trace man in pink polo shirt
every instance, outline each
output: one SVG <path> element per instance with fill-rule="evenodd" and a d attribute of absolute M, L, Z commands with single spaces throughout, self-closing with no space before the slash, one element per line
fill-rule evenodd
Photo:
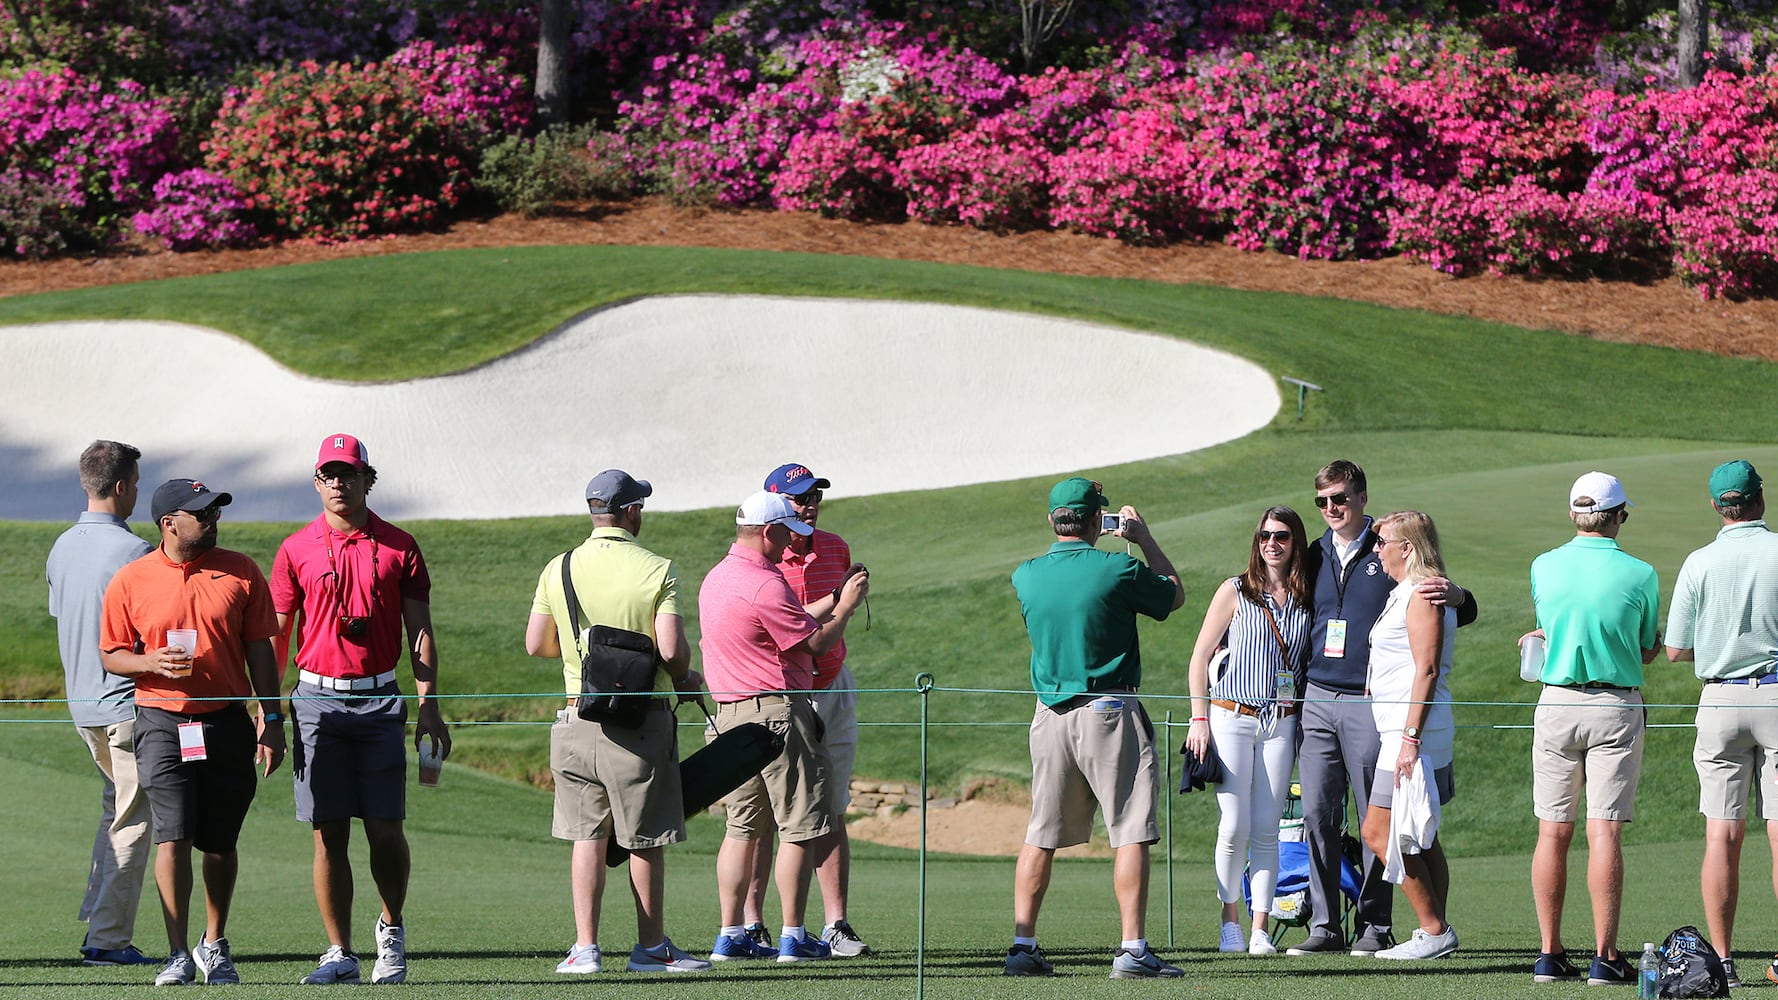
<path fill-rule="evenodd" d="M 743 929 L 743 897 L 751 876 L 754 841 L 778 831 L 783 840 L 775 866 L 783 919 L 777 961 L 800 962 L 831 957 L 830 946 L 807 932 L 804 921 L 811 871 L 836 845 L 828 762 L 819 721 L 807 692 L 813 687 L 816 657 L 835 646 L 868 591 L 868 572 L 852 572 L 832 594 L 805 609 L 777 566 L 792 538 L 813 533 L 784 495 L 763 491 L 750 496 L 736 512 L 737 538 L 726 557 L 705 578 L 699 597 L 702 657 L 706 679 L 717 707 L 715 724 L 720 731 L 753 721 L 766 725 L 786 740 L 784 753 L 725 800 L 727 828 L 717 862 L 721 921 L 712 960 L 766 957 Z"/>
<path fill-rule="evenodd" d="M 295 659 L 301 673 L 291 701 L 297 736 L 293 756 L 297 819 L 313 824 L 314 885 L 323 927 L 330 943 L 304 984 L 357 983 L 362 975 L 351 942 L 353 879 L 348 849 L 352 818 L 362 819 L 382 911 L 376 927 L 377 956 L 372 978 L 375 983 L 402 983 L 407 974 L 403 912 L 410 871 L 409 846 L 404 833 L 406 777 L 405 723 L 408 712 L 395 670 L 407 649 L 419 702 L 414 743 L 430 737 L 442 757 L 449 754 L 450 737 L 435 700 L 438 662 L 429 611 L 430 578 L 414 537 L 377 516 L 367 507 L 367 496 L 378 478 L 363 444 L 350 434 L 334 434 L 322 440 L 312 476 L 323 513 L 287 538 L 276 553 L 270 583 L 281 639 L 280 665 L 293 622 L 297 627 Z"/>

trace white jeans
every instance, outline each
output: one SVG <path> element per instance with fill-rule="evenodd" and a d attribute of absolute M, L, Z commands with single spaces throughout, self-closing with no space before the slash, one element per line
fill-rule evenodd
<path fill-rule="evenodd" d="M 1262 733 L 1259 719 L 1211 705 L 1209 723 L 1215 750 L 1225 769 L 1225 781 L 1215 786 L 1220 814 L 1215 859 L 1219 898 L 1224 904 L 1241 901 L 1243 869 L 1251 862 L 1251 908 L 1254 913 L 1270 912 L 1279 873 L 1278 832 L 1294 765 L 1296 716 L 1276 719 L 1269 733 Z"/>

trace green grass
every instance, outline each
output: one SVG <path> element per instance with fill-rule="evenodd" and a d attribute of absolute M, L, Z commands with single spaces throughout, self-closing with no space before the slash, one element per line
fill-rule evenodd
<path fill-rule="evenodd" d="M 1514 639 L 1532 623 L 1525 573 L 1533 556 L 1569 537 L 1562 499 L 1575 474 L 1599 466 L 1622 475 L 1639 505 L 1623 542 L 1655 565 L 1669 587 L 1683 556 L 1715 531 L 1701 485 L 1711 465 L 1735 455 L 1772 468 L 1778 434 L 1778 409 L 1746 405 L 1770 395 L 1775 366 L 1332 301 L 1169 285 L 807 255 L 623 248 L 527 248 L 364 259 L 0 301 L 0 322 L 110 316 L 175 318 L 234 331 L 300 371 L 430 375 L 502 355 L 589 308 L 663 291 L 726 291 L 919 299 L 1027 309 L 1127 325 L 1204 342 L 1323 385 L 1300 424 L 1289 405 L 1269 429 L 1205 452 L 1094 470 L 1116 501 L 1138 503 L 1189 583 L 1188 604 L 1167 623 L 1144 625 L 1146 690 L 1157 718 L 1176 703 L 1205 600 L 1218 580 L 1241 567 L 1253 516 L 1269 502 L 1308 508 L 1312 471 L 1334 456 L 1359 459 L 1371 475 L 1373 512 L 1420 506 L 1438 518 L 1452 574 L 1480 596 L 1482 620 L 1460 634 L 1452 692 L 1460 702 L 1458 787 L 1446 844 L 1455 856 L 1504 855 L 1529 849 L 1528 745 L 1527 724 L 1534 690 L 1516 679 Z M 1044 546 L 1043 478 L 853 499 L 839 483 L 823 517 L 873 569 L 872 628 L 848 636 L 867 723 L 859 764 L 862 775 L 906 780 L 918 775 L 920 698 L 910 692 L 917 673 L 932 672 L 930 765 L 935 784 L 952 790 L 970 777 L 1028 778 L 1026 644 L 1006 574 Z M 585 535 L 584 517 L 409 524 L 429 554 L 450 718 L 458 721 L 458 759 L 522 781 L 548 769 L 543 733 L 559 666 L 522 655 L 521 634 L 539 567 Z M 61 688 L 52 625 L 43 607 L 42 558 L 62 524 L 0 523 L 0 690 L 18 697 L 56 698 Z M 1666 843 L 1698 834 L 1687 734 L 1662 728 L 1653 738 L 1633 843 Z M 687 596 L 726 549 L 732 531 L 724 512 L 650 513 L 643 541 L 677 560 Z M 223 542 L 268 563 L 279 540 L 295 525 L 224 523 Z M 1681 705 L 1696 699 L 1690 672 L 1660 662 L 1651 669 L 1650 700 Z M 1212 806 L 1200 796 L 1178 805 L 1194 851 L 1209 844 Z M 1140 399 L 1124 414 L 1094 414 L 1080 426 L 1087 434 L 1142 415 Z M 1656 709 L 1655 722 L 1687 723 L 1684 708 Z"/>
<path fill-rule="evenodd" d="M 882 954 L 868 959 L 786 969 L 770 966 L 720 967 L 709 976 L 665 981 L 607 972 L 586 983 L 565 983 L 550 971 L 573 937 L 566 892 L 567 847 L 548 838 L 550 802 L 543 792 L 472 771 L 450 767 L 436 792 L 411 787 L 408 829 L 415 863 L 408 913 L 414 988 L 430 998 L 481 998 L 600 994 L 724 998 L 741 991 L 794 996 L 908 997 L 914 994 L 920 870 L 912 853 L 860 844 L 853 882 L 852 917 Z M 1157 852 L 1149 912 L 1149 935 L 1159 951 L 1188 969 L 1183 984 L 1120 984 L 1118 994 L 1269 998 L 1289 989 L 1316 996 L 1447 998 L 1535 995 L 1527 974 L 1536 940 L 1524 856 L 1468 858 L 1455 861 L 1450 919 L 1463 939 L 1459 956 L 1436 965 L 1384 971 L 1355 959 L 1253 959 L 1214 953 L 1217 912 L 1206 851 L 1179 847 L 1172 869 L 1173 923 L 1169 934 L 1167 868 Z M 66 723 L 0 722 L 0 786 L 7 790 L 7 808 L 0 812 L 0 863 L 9 874 L 0 911 L 0 995 L 78 998 L 161 995 L 147 984 L 153 970 L 85 969 L 70 961 L 84 928 L 74 920 L 94 816 L 90 762 Z M 932 859 L 927 876 L 925 990 L 929 998 L 1074 998 L 1102 994 L 1116 926 L 1108 860 L 1059 860 L 1039 929 L 1060 974 L 1055 981 L 1006 981 L 997 972 L 1010 930 L 1011 860 L 940 857 Z M 231 995 L 254 997 L 309 995 L 295 984 L 324 945 L 309 886 L 310 833 L 293 819 L 289 780 L 286 771 L 263 783 L 241 842 L 241 877 L 229 934 L 245 983 Z M 1624 947 L 1701 920 L 1695 887 L 1699 848 L 1694 844 L 1636 846 L 1627 851 Z M 685 947 L 707 948 L 715 929 L 713 852 L 721 831 L 706 817 L 693 821 L 690 841 L 668 852 L 667 932 Z M 1764 850 L 1750 849 L 1745 857 L 1742 968 L 1758 975 L 1766 923 L 1756 916 L 1770 869 Z M 601 945 L 619 959 L 634 937 L 634 912 L 619 881 L 606 890 Z M 1576 845 L 1566 927 L 1570 946 L 1583 951 L 1591 928 L 1582 879 L 1586 850 Z M 139 917 L 137 940 L 154 955 L 165 949 L 151 885 Z M 359 841 L 356 925 L 361 937 L 376 915 Z"/>

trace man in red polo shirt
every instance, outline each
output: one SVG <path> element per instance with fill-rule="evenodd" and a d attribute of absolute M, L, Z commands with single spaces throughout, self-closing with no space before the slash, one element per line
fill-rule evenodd
<path fill-rule="evenodd" d="M 256 791 L 255 761 L 268 777 L 286 754 L 272 641 L 277 628 L 265 577 L 247 555 L 216 547 L 218 520 L 232 495 L 212 492 L 200 482 L 175 478 L 156 488 L 151 509 L 161 534 L 160 548 L 119 568 L 106 589 L 99 640 L 103 667 L 110 673 L 135 679 L 136 724 L 134 749 L 139 781 L 148 798 L 157 850 L 155 868 L 169 944 L 169 958 L 155 979 L 156 985 L 190 985 L 201 971 L 207 984 L 239 983 L 225 933 L 238 868 L 237 839 Z M 187 949 L 193 848 L 202 852 L 207 924 L 194 952 Z M 244 707 L 247 697 L 256 697 L 264 714 L 257 726 Z"/>
<path fill-rule="evenodd" d="M 855 680 L 846 665 L 846 645 L 843 640 L 816 658 L 812 703 L 824 726 L 824 739 L 831 767 L 829 789 L 836 828 L 836 846 L 816 868 L 815 877 L 821 889 L 826 920 L 822 935 L 835 957 L 867 956 L 872 953 L 847 920 L 850 850 L 845 817 L 850 801 L 849 788 L 855 764 L 858 731 Z M 778 565 L 799 601 L 806 607 L 830 596 L 843 584 L 853 566 L 849 546 L 839 535 L 817 528 L 823 493 L 832 484 L 798 462 L 780 466 L 766 477 L 763 489 L 788 497 L 800 520 L 815 529 L 811 535 L 794 535 Z M 771 942 L 762 918 L 767 876 L 772 866 L 772 837 L 756 839 L 752 875 L 745 901 L 746 931 L 757 943 L 767 947 Z"/>
<path fill-rule="evenodd" d="M 350 434 L 334 434 L 321 441 L 313 480 L 323 508 L 320 516 L 282 542 L 274 562 L 271 585 L 280 634 L 286 638 L 295 622 L 299 681 L 291 699 L 297 737 L 293 762 L 297 819 L 312 824 L 314 837 L 314 888 L 329 946 L 304 984 L 358 983 L 362 975 L 350 939 L 354 886 L 348 850 L 352 818 L 362 819 L 371 869 L 383 907 L 376 928 L 377 957 L 372 976 L 375 983 L 402 983 L 407 975 L 403 912 L 410 871 L 409 847 L 404 832 L 406 777 L 405 723 L 407 712 L 395 669 L 407 649 L 419 702 L 414 745 L 430 737 L 441 757 L 449 754 L 450 738 L 436 701 L 438 659 L 430 621 L 428 571 L 414 537 L 377 516 L 366 504 L 378 476 L 362 443 Z"/>
<path fill-rule="evenodd" d="M 705 578 L 699 597 L 702 654 L 706 679 L 717 706 L 715 724 L 720 731 L 753 721 L 766 725 L 785 739 L 785 752 L 725 800 L 728 827 L 717 860 L 721 922 L 712 960 L 764 957 L 742 928 L 743 896 L 750 879 L 755 840 L 779 832 L 784 840 L 775 865 L 783 920 L 776 958 L 782 963 L 830 958 L 830 945 L 807 933 L 804 917 L 812 868 L 835 847 L 828 760 L 818 720 L 807 692 L 814 684 L 815 657 L 834 647 L 868 591 L 868 574 L 860 568 L 830 595 L 806 609 L 777 566 L 793 537 L 813 534 L 785 496 L 763 491 L 750 496 L 736 512 L 737 538 L 726 557 Z"/>

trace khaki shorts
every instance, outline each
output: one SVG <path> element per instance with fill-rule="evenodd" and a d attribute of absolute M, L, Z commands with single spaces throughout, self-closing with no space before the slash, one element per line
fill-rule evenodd
<path fill-rule="evenodd" d="M 1039 702 L 1030 730 L 1029 743 L 1033 765 L 1032 814 L 1024 842 L 1038 848 L 1055 849 L 1086 843 L 1090 837 L 1095 806 L 1103 812 L 1111 847 L 1155 842 L 1160 838 L 1156 819 L 1158 776 L 1152 725 L 1134 693 L 1103 692 L 1078 698 L 1054 709 Z"/>
<path fill-rule="evenodd" d="M 1621 689 L 1575 689 L 1545 685 L 1534 716 L 1533 772 L 1534 814 L 1541 820 L 1569 823 L 1578 821 L 1580 796 L 1584 785 L 1588 818 L 1625 822 L 1632 821 L 1644 747 L 1645 712 L 1640 691 Z"/>
<path fill-rule="evenodd" d="M 673 712 L 653 709 L 645 713 L 641 728 L 628 729 L 581 720 L 573 709 L 559 709 L 550 742 L 551 768 L 555 783 L 552 835 L 558 839 L 577 841 L 610 838 L 629 850 L 641 850 L 683 841 L 686 835 L 676 737 L 676 719 Z"/>
<path fill-rule="evenodd" d="M 1693 759 L 1700 783 L 1700 812 L 1710 819 L 1741 820 L 1748 818 L 1750 795 L 1757 787 L 1761 819 L 1778 818 L 1778 710 L 1778 684 L 1740 685 L 1705 683 L 1700 696 Z"/>
<path fill-rule="evenodd" d="M 784 752 L 724 800 L 727 817 L 726 837 L 748 841 L 770 835 L 775 828 L 786 842 L 799 843 L 825 836 L 835 828 L 829 784 L 830 764 L 820 735 L 822 726 L 807 695 L 767 695 L 716 705 L 717 727 L 722 730 L 754 721 L 785 737 Z"/>

